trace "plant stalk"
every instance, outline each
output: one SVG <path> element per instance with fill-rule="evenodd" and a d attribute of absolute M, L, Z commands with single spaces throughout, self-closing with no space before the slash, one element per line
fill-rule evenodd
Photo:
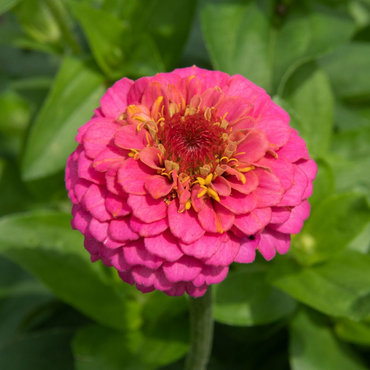
<path fill-rule="evenodd" d="M 211 352 L 213 339 L 213 327 L 212 296 L 211 286 L 210 285 L 204 296 L 197 298 L 190 297 L 190 349 L 186 361 L 185 370 L 206 370 Z"/>

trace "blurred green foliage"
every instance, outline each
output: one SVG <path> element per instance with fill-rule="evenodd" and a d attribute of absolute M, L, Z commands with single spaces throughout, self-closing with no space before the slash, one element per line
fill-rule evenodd
<path fill-rule="evenodd" d="M 120 280 L 114 272 L 99 264 L 91 264 L 79 234 L 70 229 L 70 205 L 64 188 L 63 171 L 67 157 L 75 147 L 74 137 L 78 127 L 88 120 L 106 88 L 123 76 L 134 78 L 195 64 L 200 67 L 218 69 L 231 74 L 239 73 L 266 89 L 276 102 L 289 112 L 292 124 L 304 138 L 319 168 L 311 202 L 312 214 L 301 233 L 293 238 L 291 252 L 268 263 L 259 258 L 251 265 L 232 266 L 228 279 L 214 288 L 215 340 L 209 369 L 354 370 L 370 368 L 370 0 L 189 0 L 0 0 L 0 358 L 0 368 L 11 370 L 75 369 L 79 370 L 152 369 L 180 369 L 188 346 L 188 325 L 186 297 L 172 298 L 158 292 L 143 295 Z"/>

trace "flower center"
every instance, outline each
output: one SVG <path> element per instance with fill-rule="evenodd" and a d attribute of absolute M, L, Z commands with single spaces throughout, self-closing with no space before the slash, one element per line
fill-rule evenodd
<path fill-rule="evenodd" d="M 170 117 L 166 117 L 164 121 L 159 125 L 158 132 L 158 138 L 166 150 L 165 159 L 179 163 L 180 171 L 189 174 L 195 174 L 199 173 L 199 168 L 205 165 L 210 165 L 214 168 L 217 164 L 217 159 L 221 157 L 226 146 L 227 130 L 221 127 L 220 119 L 217 119 L 214 114 L 210 115 L 209 120 L 205 118 L 204 112 L 199 112 L 183 116 L 179 112 Z"/>

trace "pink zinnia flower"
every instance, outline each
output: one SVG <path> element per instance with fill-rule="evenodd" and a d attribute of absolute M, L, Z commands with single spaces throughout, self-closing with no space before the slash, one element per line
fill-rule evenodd
<path fill-rule="evenodd" d="M 239 75 L 231 76 L 225 73 L 200 69 L 195 66 L 132 81 L 124 77 L 108 89 L 92 119 L 80 128 L 76 139 L 79 144 L 68 160 L 66 172 L 66 184 L 73 207 L 72 227 L 85 235 L 85 247 L 91 255 L 91 261 L 101 260 L 105 265 L 114 267 L 125 282 L 133 284 L 142 292 L 160 290 L 169 295 L 182 295 L 185 291 L 195 297 L 203 295 L 209 285 L 221 282 L 227 276 L 231 262 L 252 263 L 257 249 L 267 261 L 272 259 L 276 252 L 283 254 L 289 250 L 291 234 L 299 233 L 311 209 L 307 199 L 312 194 L 312 183 L 317 170 L 315 162 L 309 158 L 305 143 L 289 125 L 289 115 L 273 102 L 263 89 Z"/>

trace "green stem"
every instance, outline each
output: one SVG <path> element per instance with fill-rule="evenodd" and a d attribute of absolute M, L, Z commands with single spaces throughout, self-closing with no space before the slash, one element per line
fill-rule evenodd
<path fill-rule="evenodd" d="M 204 296 L 197 298 L 190 297 L 190 337 L 191 341 L 190 348 L 186 361 L 185 370 L 205 370 L 207 366 L 211 352 L 213 337 L 213 324 L 212 301 L 212 296 L 211 285 Z"/>
<path fill-rule="evenodd" d="M 77 42 L 74 34 L 71 28 L 71 22 L 69 18 L 67 10 L 65 8 L 63 3 L 58 0 L 44 0 L 44 1 L 50 10 L 52 14 L 59 26 L 65 40 L 71 49 L 73 54 L 78 54 L 82 51 L 78 42 Z"/>

